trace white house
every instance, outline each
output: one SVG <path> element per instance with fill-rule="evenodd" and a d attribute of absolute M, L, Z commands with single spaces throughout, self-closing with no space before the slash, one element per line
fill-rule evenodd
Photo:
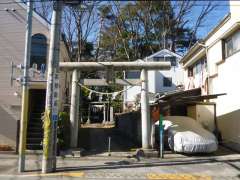
<path fill-rule="evenodd" d="M 182 59 L 181 62 L 184 69 L 184 82 L 186 89 L 201 87 L 203 94 L 208 94 L 227 93 L 227 95 L 218 97 L 216 100 L 211 100 L 217 103 L 217 123 L 222 135 L 224 143 L 234 149 L 240 150 L 240 85 L 239 81 L 240 73 L 240 11 L 240 1 L 232 1 L 229 2 L 230 6 L 230 12 L 207 36 L 201 43 L 196 43 Z"/>
<path fill-rule="evenodd" d="M 183 85 L 183 71 L 179 64 L 179 60 L 183 57 L 171 51 L 166 49 L 163 49 L 145 58 L 144 61 L 170 61 L 171 63 L 171 69 L 169 70 L 153 71 L 148 71 L 149 89 L 149 93 L 163 93 L 165 92 L 174 90 L 179 86 Z M 129 89 L 125 92 L 124 97 L 124 103 L 125 107 L 134 107 L 136 101 L 136 97 L 140 92 L 141 90 L 141 86 L 135 86 L 131 88 L 128 86 Z M 140 71 L 128 71 L 130 72 L 126 72 L 126 78 L 129 79 L 139 79 L 140 77 Z"/>

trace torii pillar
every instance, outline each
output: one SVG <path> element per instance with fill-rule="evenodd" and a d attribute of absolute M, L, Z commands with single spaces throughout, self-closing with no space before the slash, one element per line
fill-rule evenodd
<path fill-rule="evenodd" d="M 146 69 L 142 69 L 141 74 L 141 82 L 142 80 L 141 89 L 141 115 L 142 133 L 142 148 L 145 149 L 150 149 L 150 141 L 151 129 L 150 112 L 149 104 L 148 91 L 148 72 Z"/>
<path fill-rule="evenodd" d="M 72 82 L 71 99 L 70 115 L 70 119 L 71 127 L 70 132 L 71 136 L 70 145 L 72 148 L 76 148 L 78 144 L 78 138 L 79 120 L 79 89 L 78 85 L 79 73 L 77 69 L 74 69 L 72 75 Z"/>

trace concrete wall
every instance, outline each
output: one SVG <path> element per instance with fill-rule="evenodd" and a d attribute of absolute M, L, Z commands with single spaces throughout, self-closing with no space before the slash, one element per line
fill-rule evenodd
<path fill-rule="evenodd" d="M 124 136 L 128 138 L 133 142 L 137 144 L 141 144 L 141 115 L 140 111 L 136 111 L 132 112 L 124 113 L 116 115 L 116 127 L 119 132 Z"/>
<path fill-rule="evenodd" d="M 197 105 L 188 106 L 187 109 L 187 114 L 190 118 L 191 117 L 201 124 L 206 129 L 212 132 L 214 132 L 215 128 L 214 115 L 214 105 L 206 104 L 195 104 Z"/>
<path fill-rule="evenodd" d="M 240 109 L 218 116 L 218 121 L 219 129 L 221 130 L 223 138 L 223 143 L 227 146 L 238 151 L 240 151 L 240 118 L 239 120 L 240 114 Z"/>
<path fill-rule="evenodd" d="M 17 124 L 15 119 L 10 113 L 12 112 L 9 112 L 3 107 L 0 106 L 0 113 L 1 117 L 0 122 L 1 122 L 0 131 L 0 145 L 9 145 L 13 147 L 16 145 L 16 136 Z"/>

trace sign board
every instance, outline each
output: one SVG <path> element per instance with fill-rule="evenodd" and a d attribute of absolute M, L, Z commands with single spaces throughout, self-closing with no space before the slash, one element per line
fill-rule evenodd
<path fill-rule="evenodd" d="M 58 119 L 58 110 L 59 94 L 59 73 L 58 73 L 55 71 L 54 73 L 52 89 L 53 94 L 52 99 L 52 121 L 57 121 Z"/>

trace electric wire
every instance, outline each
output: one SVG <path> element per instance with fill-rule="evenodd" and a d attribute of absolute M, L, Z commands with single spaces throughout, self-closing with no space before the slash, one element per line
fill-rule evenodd
<path fill-rule="evenodd" d="M 22 0 L 18 1 L 12 1 L 4 2 L 0 2 L 0 5 L 9 4 L 16 4 L 21 3 L 26 4 L 28 2 L 54 2 L 54 0 L 44 0 L 46 1 L 38 0 L 34 0 L 28 1 L 30 0 L 25 1 L 21 1 Z M 227 7 L 229 6 L 228 2 L 227 4 L 220 4 L 220 2 L 225 3 L 230 1 L 228 0 L 213 1 L 215 0 L 211 1 L 212 2 L 219 3 L 214 5 L 217 6 L 222 6 Z M 197 0 L 191 0 L 199 3 L 201 2 L 204 4 L 194 4 L 191 6 L 208 6 L 208 4 L 205 4 L 209 1 Z M 128 4 L 131 6 L 137 6 L 134 4 Z M 236 4 L 231 5 L 234 6 L 240 6 L 240 5 Z M 65 2 L 67 0 L 59 0 L 57 1 L 61 1 Z M 173 2 L 176 2 L 181 0 L 173 0 Z M 180 6 L 180 4 L 173 4 L 176 6 Z M 165 1 L 163 0 L 158 0 L 161 1 Z M 114 6 L 112 5 L 110 4 L 110 6 Z M 81 2 L 81 0 L 78 1 Z M 100 6 L 99 4 L 98 6 Z M 203 3 L 204 2 L 206 3 Z"/>
<path fill-rule="evenodd" d="M 16 11 L 26 11 L 26 9 L 22 8 L 7 8 L 3 9 L 0 9 L 0 11 L 8 12 L 9 11 L 13 12 Z M 33 10 L 40 9 L 43 7 L 41 6 L 35 6 L 34 5 Z M 52 7 L 53 6 L 49 5 L 47 6 L 45 7 L 48 8 Z M 0 4 L 1 6 L 1 2 Z"/>

